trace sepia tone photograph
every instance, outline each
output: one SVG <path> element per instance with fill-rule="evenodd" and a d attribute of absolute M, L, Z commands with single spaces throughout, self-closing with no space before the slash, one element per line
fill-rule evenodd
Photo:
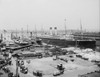
<path fill-rule="evenodd" d="M 0 0 L 0 77 L 100 77 L 100 0 Z"/>

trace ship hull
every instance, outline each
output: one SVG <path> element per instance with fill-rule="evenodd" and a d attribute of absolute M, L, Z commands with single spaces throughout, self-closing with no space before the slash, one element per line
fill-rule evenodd
<path fill-rule="evenodd" d="M 63 47 L 75 46 L 83 48 L 90 48 L 94 49 L 96 46 L 96 41 L 94 40 L 69 40 L 63 39 L 59 39 L 45 38 L 41 38 L 44 43 L 55 45 Z"/>

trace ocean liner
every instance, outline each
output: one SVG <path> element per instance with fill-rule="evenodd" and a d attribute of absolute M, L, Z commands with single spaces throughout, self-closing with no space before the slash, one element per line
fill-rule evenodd
<path fill-rule="evenodd" d="M 61 47 L 65 47 L 74 46 L 82 48 L 90 48 L 94 49 L 96 46 L 96 40 L 83 38 L 84 39 L 74 38 L 71 37 L 70 39 L 69 37 L 65 38 L 61 37 L 49 36 L 45 36 L 43 37 L 38 37 L 43 40 L 42 41 L 42 42 L 53 45 L 56 45 Z"/>
<path fill-rule="evenodd" d="M 66 34 L 62 35 L 59 35 L 57 29 L 57 27 L 54 27 L 54 31 L 52 27 L 50 27 L 50 35 L 48 36 L 49 35 L 43 36 L 40 37 L 44 43 L 55 45 L 59 46 L 64 47 L 74 46 L 82 48 L 90 48 L 94 49 L 96 46 L 96 40 L 92 38 L 86 37 L 84 37 L 83 34 L 81 20 L 80 21 L 80 33 L 82 36 L 80 37 L 79 35 L 78 37 L 74 36 L 71 32 L 69 33 L 67 33 L 66 26 L 66 19 L 64 20 L 65 22 L 64 21 L 65 25 L 65 29 L 64 33 Z"/>
<path fill-rule="evenodd" d="M 38 37 L 42 40 L 42 42 L 53 45 L 55 45 L 63 47 L 75 46 L 73 47 L 77 46 L 75 47 L 86 48 L 90 48 L 94 49 L 96 46 L 96 40 L 92 38 L 86 37 L 83 36 L 83 34 L 81 22 L 80 23 L 80 30 L 81 28 L 80 33 L 82 36 L 77 36 L 79 37 L 75 36 L 73 36 L 75 35 L 71 33 L 67 33 L 66 30 L 66 23 L 65 25 L 65 34 L 63 35 L 59 35 L 57 30 L 57 26 L 56 28 L 55 26 L 53 31 L 51 26 L 50 28 L 50 35 L 46 35 Z M 64 21 L 66 22 L 66 20 Z"/>

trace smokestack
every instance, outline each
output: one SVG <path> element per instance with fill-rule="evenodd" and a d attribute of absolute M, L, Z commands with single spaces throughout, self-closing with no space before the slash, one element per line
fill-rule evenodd
<path fill-rule="evenodd" d="M 52 32 L 52 27 L 50 27 L 50 35 L 54 34 Z"/>
<path fill-rule="evenodd" d="M 57 27 L 54 27 L 54 34 L 57 35 Z"/>

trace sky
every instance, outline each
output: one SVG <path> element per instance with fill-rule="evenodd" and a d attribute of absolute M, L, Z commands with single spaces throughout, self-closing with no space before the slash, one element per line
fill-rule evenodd
<path fill-rule="evenodd" d="M 34 30 L 36 26 L 37 31 L 38 30 L 44 29 L 45 30 L 49 30 L 49 27 L 57 27 L 57 29 L 62 30 L 66 29 L 65 28 L 64 24 L 65 24 L 64 20 L 66 19 L 66 28 L 69 29 L 80 29 L 80 22 L 81 20 L 83 30 L 92 31 L 99 31 L 100 27 L 99 22 L 99 0 L 0 0 L 0 29 L 12 29 L 14 30 L 23 28 L 24 30 L 27 29 L 27 25 L 29 30 Z"/>

